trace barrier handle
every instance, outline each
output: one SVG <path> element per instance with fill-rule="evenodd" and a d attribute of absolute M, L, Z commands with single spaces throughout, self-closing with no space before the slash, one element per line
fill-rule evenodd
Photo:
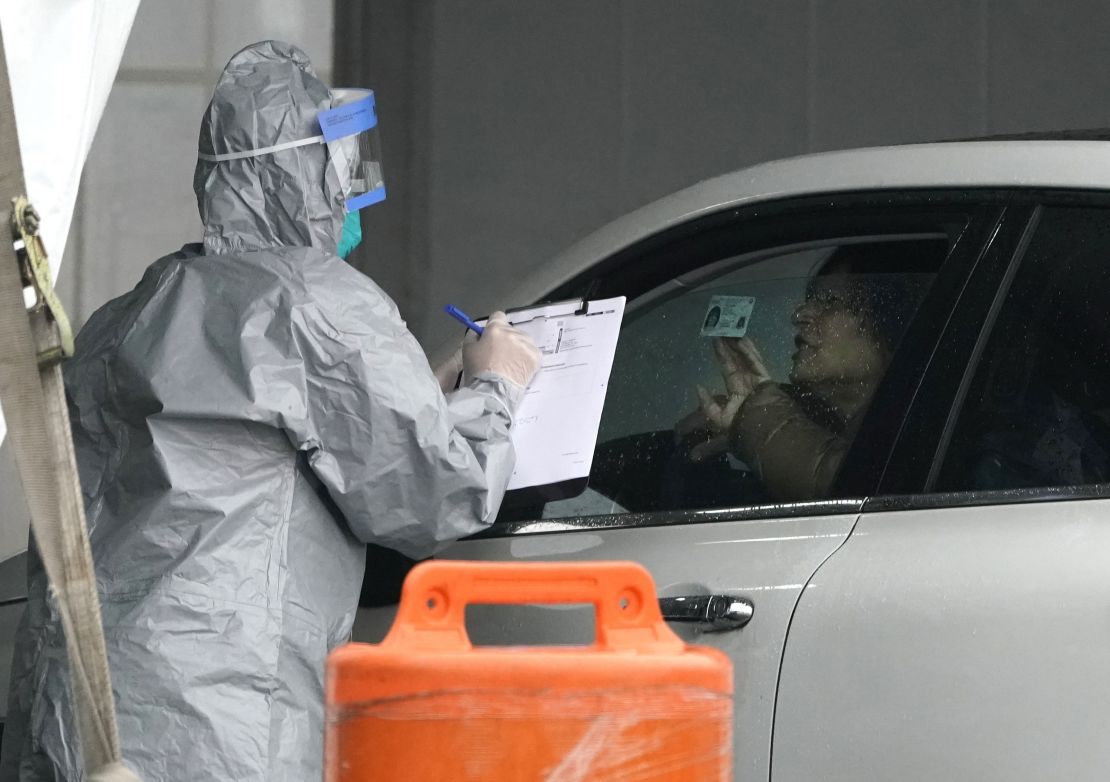
<path fill-rule="evenodd" d="M 678 652 L 686 647 L 662 619 L 653 579 L 644 567 L 634 562 L 498 563 L 437 560 L 421 563 L 411 570 L 405 581 L 395 623 L 381 645 L 426 650 L 458 651 L 472 648 L 465 626 L 465 608 L 472 604 L 548 604 L 587 603 L 595 606 L 596 650 Z"/>

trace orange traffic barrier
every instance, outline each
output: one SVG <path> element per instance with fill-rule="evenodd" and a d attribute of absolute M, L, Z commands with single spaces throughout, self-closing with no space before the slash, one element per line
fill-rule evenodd
<path fill-rule="evenodd" d="M 490 563 L 437 561 L 416 566 L 406 580 L 395 623 L 381 645 L 349 644 L 328 656 L 325 777 L 328 782 L 543 780 L 547 782 L 720 782 L 731 778 L 732 674 L 729 658 L 715 649 L 687 646 L 663 623 L 650 574 L 635 563 Z M 592 603 L 596 612 L 596 641 L 590 646 L 530 647 L 473 647 L 465 630 L 465 606 L 473 604 Z"/>

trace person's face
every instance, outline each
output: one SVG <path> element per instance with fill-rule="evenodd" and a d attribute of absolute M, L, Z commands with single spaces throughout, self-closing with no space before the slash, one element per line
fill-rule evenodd
<path fill-rule="evenodd" d="M 805 301 L 795 309 L 792 319 L 796 332 L 795 343 L 797 348 L 789 378 L 792 382 L 812 385 L 874 382 L 879 378 L 885 368 L 887 357 L 880 343 L 865 326 L 861 317 L 851 310 L 846 296 L 848 277 L 834 273 L 816 279 Z"/>

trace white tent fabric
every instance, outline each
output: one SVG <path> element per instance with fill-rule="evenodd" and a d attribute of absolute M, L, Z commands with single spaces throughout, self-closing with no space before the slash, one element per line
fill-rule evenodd
<path fill-rule="evenodd" d="M 81 173 L 113 83 L 140 0 L 36 0 L 32 2 L 0 2 L 0 20 L 8 66 L 28 196 L 42 218 L 41 231 L 56 280 L 72 218 Z M 0 416 L 0 441 L 7 430 Z"/>

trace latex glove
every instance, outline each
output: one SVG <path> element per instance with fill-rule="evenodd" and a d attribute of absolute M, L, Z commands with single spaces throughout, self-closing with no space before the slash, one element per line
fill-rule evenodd
<path fill-rule="evenodd" d="M 690 459 L 696 463 L 728 451 L 730 431 L 743 404 L 755 389 L 771 379 L 762 356 L 751 340 L 746 338 L 719 338 L 714 341 L 714 349 L 728 396 L 712 395 L 704 388 L 698 385 L 699 408 L 697 412 L 709 433 L 709 439 L 691 448 Z M 679 426 L 691 426 L 690 416 L 679 422 Z"/>
<path fill-rule="evenodd" d="M 522 387 L 527 387 L 539 369 L 542 356 L 531 337 L 509 324 L 505 313 L 498 311 L 490 316 L 484 328 L 484 332 L 479 339 L 467 339 L 461 351 L 466 376 L 472 377 L 482 372 L 493 372 Z"/>
<path fill-rule="evenodd" d="M 433 372 L 444 394 L 445 394 L 455 389 L 458 379 L 459 373 L 463 371 L 463 356 L 461 345 L 450 357 L 433 369 Z"/>

